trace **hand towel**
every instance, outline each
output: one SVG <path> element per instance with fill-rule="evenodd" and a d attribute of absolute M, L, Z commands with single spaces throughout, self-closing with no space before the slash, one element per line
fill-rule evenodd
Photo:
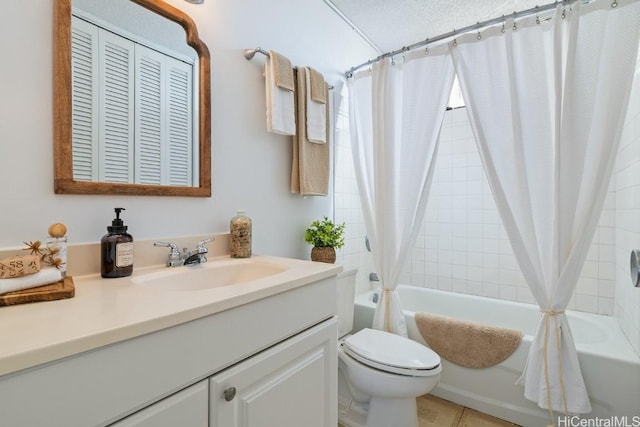
<path fill-rule="evenodd" d="M 285 90 L 294 91 L 295 89 L 293 70 L 290 60 L 276 51 L 270 50 L 269 55 L 272 65 L 273 75 L 274 81 L 276 86 Z"/>
<path fill-rule="evenodd" d="M 298 67 L 296 75 L 296 79 L 297 127 L 298 131 L 293 140 L 293 154 L 291 184 L 291 192 L 303 195 L 327 195 L 329 187 L 330 159 L 330 147 L 329 140 L 324 144 L 311 143 L 307 138 L 306 131 L 306 90 L 307 84 L 306 71 L 304 67 Z M 330 117 L 330 101 L 324 104 L 326 117 Z M 330 121 L 326 119 L 326 134 L 329 135 Z"/>
<path fill-rule="evenodd" d="M 327 101 L 326 90 L 326 84 L 323 75 L 319 72 L 313 68 L 308 67 L 309 72 L 310 84 L 311 100 L 320 103 L 325 104 Z"/>
<path fill-rule="evenodd" d="M 38 273 L 16 278 L 6 279 L 0 280 L 0 294 L 41 286 L 58 282 L 58 281 L 62 280 L 62 274 L 57 268 L 51 267 L 41 269 Z"/>
<path fill-rule="evenodd" d="M 326 110 L 326 103 L 322 103 L 312 100 L 311 91 L 311 81 L 310 76 L 311 72 L 309 67 L 305 67 L 305 75 L 306 91 L 301 93 L 306 94 L 306 129 L 307 139 L 311 142 L 321 144 L 326 143 L 326 125 L 327 121 Z"/>
<path fill-rule="evenodd" d="M 280 87 L 276 84 L 276 71 L 277 67 L 275 58 L 282 57 L 271 53 L 265 64 L 266 109 L 267 121 L 267 129 L 269 132 L 286 135 L 295 135 L 296 132 L 294 98 L 294 93 L 293 89 L 287 89 Z M 286 78 L 283 78 L 283 74 L 280 70 L 279 74 L 281 83 L 286 86 Z"/>

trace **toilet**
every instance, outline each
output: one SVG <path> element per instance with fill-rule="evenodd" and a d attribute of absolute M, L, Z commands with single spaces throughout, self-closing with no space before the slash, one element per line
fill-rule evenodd
<path fill-rule="evenodd" d="M 429 348 L 413 340 L 383 331 L 366 328 L 350 335 L 353 324 L 355 283 L 357 270 L 350 270 L 338 275 L 338 305 L 339 327 L 338 356 L 339 369 L 338 374 L 338 400 L 339 422 L 347 427 L 418 427 L 416 397 L 430 392 L 438 383 L 442 369 L 439 356 Z"/>

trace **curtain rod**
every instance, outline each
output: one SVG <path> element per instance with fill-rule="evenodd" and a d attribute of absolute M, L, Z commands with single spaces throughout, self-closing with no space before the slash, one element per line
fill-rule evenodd
<path fill-rule="evenodd" d="M 244 57 L 248 60 L 249 60 L 253 59 L 256 53 L 260 53 L 266 56 L 266 57 L 270 57 L 270 56 L 269 52 L 265 50 L 260 47 L 257 47 L 253 49 L 245 49 L 244 52 Z M 327 86 L 329 90 L 333 90 L 335 86 L 328 84 L 327 85 Z M 297 67 L 293 65 L 293 70 L 297 69 Z"/>
<path fill-rule="evenodd" d="M 442 34 L 432 38 L 428 38 L 393 51 L 387 52 L 377 57 L 352 67 L 344 74 L 350 79 L 353 75 L 354 71 L 382 60 L 417 48 L 426 46 L 430 44 L 486 27 L 505 22 L 507 18 L 517 19 L 523 17 L 554 9 L 559 5 L 568 6 L 580 0 L 561 0 L 541 6 L 537 6 L 523 11 L 513 13 L 484 21 Z M 610 6 L 616 7 L 618 1 L 614 0 Z M 589 0 L 585 0 L 584 3 L 589 3 Z"/>

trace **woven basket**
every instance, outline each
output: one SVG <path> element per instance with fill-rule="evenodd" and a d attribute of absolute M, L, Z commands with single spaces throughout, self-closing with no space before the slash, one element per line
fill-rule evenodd
<path fill-rule="evenodd" d="M 311 260 L 314 261 L 328 263 L 335 263 L 336 259 L 336 255 L 335 248 L 331 247 L 313 247 L 311 251 Z"/>

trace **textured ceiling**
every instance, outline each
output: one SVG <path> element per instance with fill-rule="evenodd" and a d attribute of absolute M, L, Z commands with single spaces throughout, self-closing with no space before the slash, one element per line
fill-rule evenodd
<path fill-rule="evenodd" d="M 552 1 L 528 0 L 401 0 L 327 0 L 348 18 L 356 28 L 360 31 L 383 52 L 388 52 L 419 41 L 479 22 L 535 7 L 537 3 L 543 5 Z"/>

